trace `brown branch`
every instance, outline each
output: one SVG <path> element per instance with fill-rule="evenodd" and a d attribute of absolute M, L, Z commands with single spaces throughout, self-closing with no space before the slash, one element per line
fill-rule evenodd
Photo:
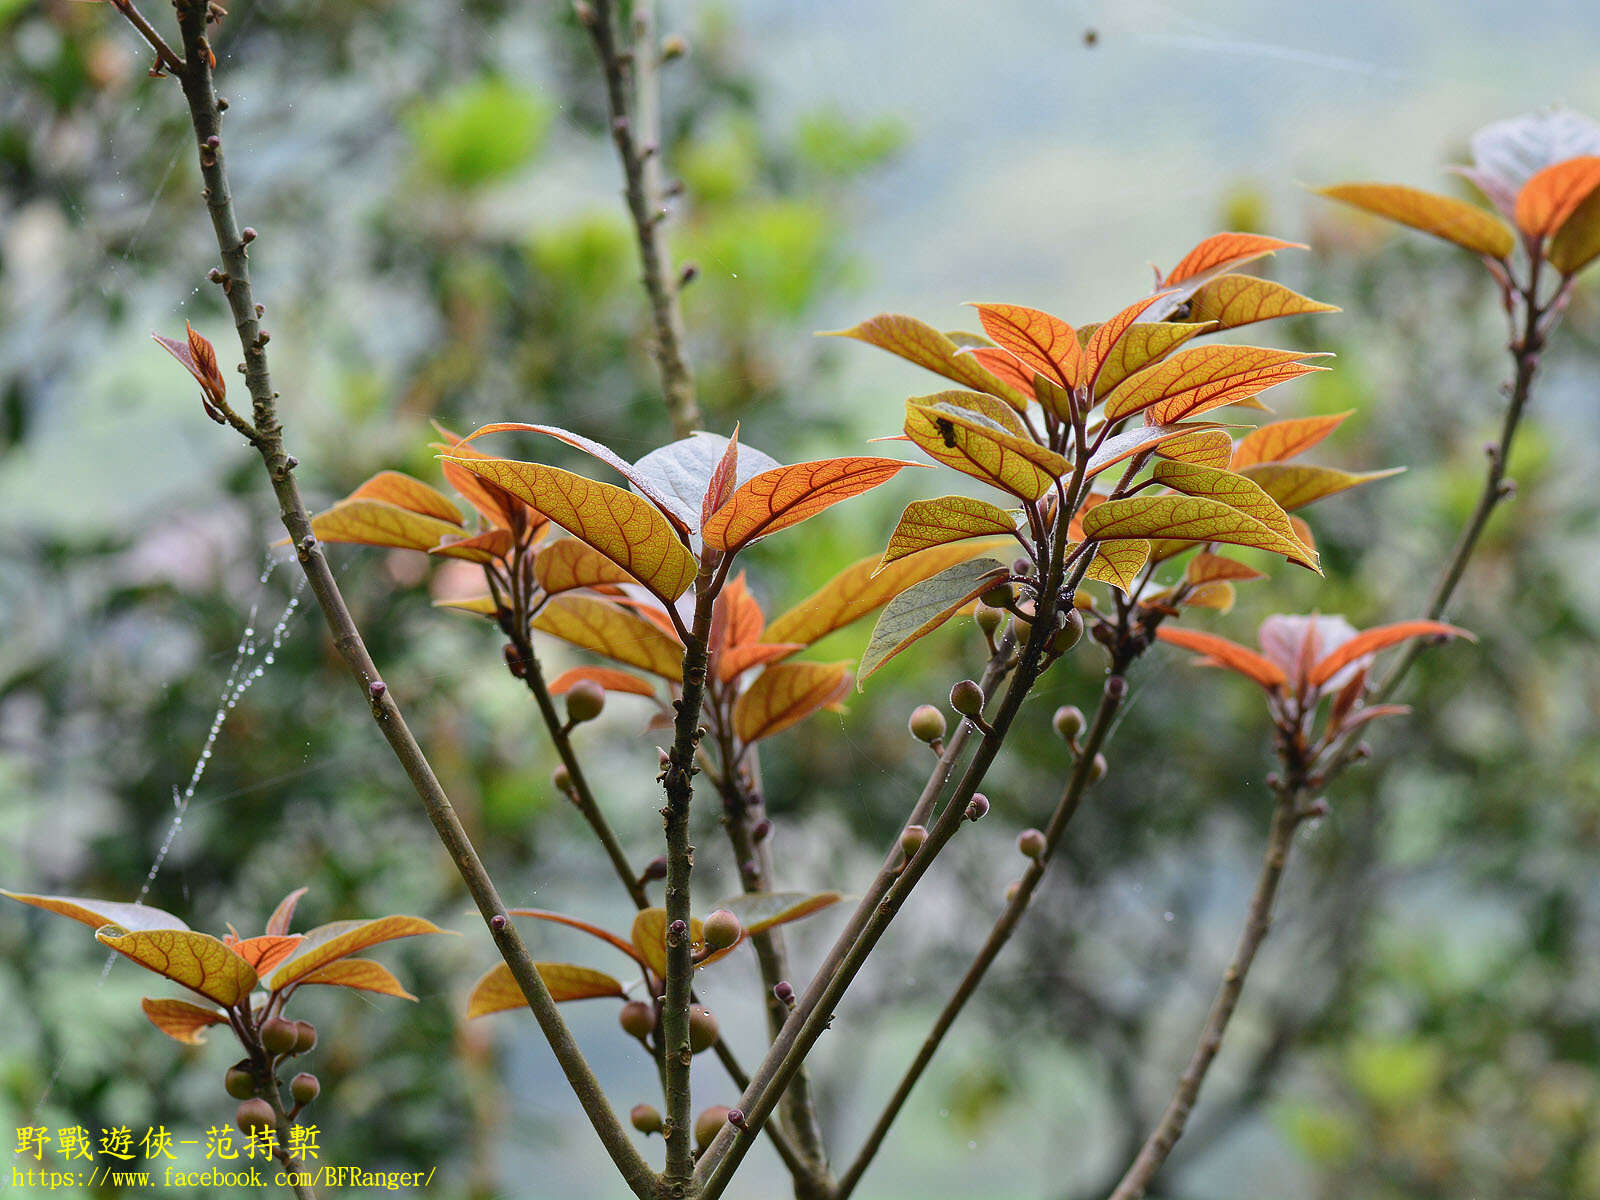
<path fill-rule="evenodd" d="M 111 0 L 114 5 L 156 53 L 158 65 L 174 75 L 182 77 L 186 69 L 184 62 L 130 0 Z"/>
<path fill-rule="evenodd" d="M 266 467 L 285 528 L 347 668 L 366 696 L 373 716 L 418 795 L 429 818 L 480 911 L 501 954 L 518 983 L 590 1121 L 631 1190 L 643 1199 L 655 1196 L 655 1176 L 622 1127 L 559 1012 L 447 796 L 373 662 L 313 531 L 293 474 L 296 461 L 286 453 L 268 366 L 265 337 L 250 283 L 245 241 L 237 222 L 225 170 L 221 131 L 221 107 L 215 94 L 207 32 L 209 6 L 201 0 L 175 0 L 186 60 L 180 78 L 197 141 L 206 202 L 223 262 L 218 277 L 232 312 L 245 358 L 244 373 L 253 408 L 254 445 Z"/>
<path fill-rule="evenodd" d="M 661 378 L 665 402 L 675 438 L 685 438 L 701 424 L 694 379 L 684 348 L 685 334 L 679 299 L 680 284 L 660 232 L 666 215 L 666 197 L 662 179 L 658 68 L 661 54 L 655 39 L 651 0 L 634 0 L 631 51 L 620 48 L 611 0 L 579 0 L 578 15 L 591 36 L 604 74 L 611 134 L 624 171 L 626 204 L 634 225 L 642 269 L 642 283 L 649 300 L 654 330 L 654 352 Z"/>

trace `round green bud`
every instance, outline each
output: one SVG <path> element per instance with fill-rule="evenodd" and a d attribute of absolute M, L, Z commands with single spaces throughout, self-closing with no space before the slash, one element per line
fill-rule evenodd
<path fill-rule="evenodd" d="M 298 1040 L 297 1022 L 279 1017 L 275 1017 L 264 1023 L 259 1031 L 263 1048 L 270 1054 L 275 1056 L 293 1053 Z"/>
<path fill-rule="evenodd" d="M 710 1011 L 698 1005 L 691 1005 L 689 1011 L 689 1038 L 691 1051 L 697 1055 L 715 1045 L 719 1038 L 719 1028 L 716 1019 Z"/>
<path fill-rule="evenodd" d="M 707 1107 L 696 1119 L 694 1125 L 694 1134 L 697 1146 L 700 1150 L 704 1150 L 715 1138 L 727 1121 L 730 1110 L 727 1106 L 720 1106 Z"/>
<path fill-rule="evenodd" d="M 737 915 L 727 909 L 719 909 L 714 911 L 705 918 L 703 925 L 703 935 L 706 946 L 712 950 L 720 950 L 736 944 L 743 934 L 743 926 Z"/>
<path fill-rule="evenodd" d="M 275 1122 L 275 1114 L 271 1106 L 267 1101 L 258 1098 L 246 1100 L 239 1105 L 236 1115 L 236 1123 L 241 1132 L 249 1133 L 252 1129 L 273 1126 Z"/>
<path fill-rule="evenodd" d="M 622 1007 L 619 1014 L 619 1022 L 623 1030 L 631 1036 L 642 1041 L 655 1029 L 655 1015 L 651 1006 L 643 1001 L 627 1001 Z"/>
<path fill-rule="evenodd" d="M 570 793 L 573 785 L 570 773 L 564 764 L 558 764 L 552 771 L 551 781 L 554 787 L 560 792 L 564 794 Z"/>
<path fill-rule="evenodd" d="M 293 1052 L 297 1055 L 305 1054 L 314 1048 L 317 1043 L 317 1029 L 309 1022 L 301 1020 L 295 1022 L 296 1030 L 296 1041 Z"/>
<path fill-rule="evenodd" d="M 943 713 L 934 705 L 924 704 L 915 708 L 909 718 L 908 727 L 913 737 L 925 743 L 931 743 L 943 738 L 947 731 L 947 722 Z"/>
<path fill-rule="evenodd" d="M 247 1100 L 255 1096 L 255 1083 L 253 1073 L 246 1064 L 242 1063 L 228 1069 L 225 1075 L 224 1084 L 225 1090 L 230 1097 L 240 1100 Z"/>
<path fill-rule="evenodd" d="M 303 1105 L 308 1104 L 315 1100 L 320 1093 L 320 1083 L 316 1076 L 307 1072 L 302 1072 L 295 1075 L 290 1082 L 290 1093 L 296 1104 Z"/>
<path fill-rule="evenodd" d="M 1057 654 L 1064 653 L 1073 648 L 1081 638 L 1084 630 L 1084 621 L 1082 615 L 1074 608 L 1067 613 L 1064 623 L 1052 637 L 1050 649 Z"/>
<path fill-rule="evenodd" d="M 606 699 L 604 689 L 597 683 L 591 680 L 581 680 L 573 685 L 566 695 L 566 709 L 569 720 L 576 724 L 593 720 L 600 715 L 604 708 Z"/>
<path fill-rule="evenodd" d="M 983 604 L 995 608 L 1005 608 L 1013 598 L 1013 591 L 1010 583 L 999 583 L 989 588 L 980 594 L 980 598 Z"/>
<path fill-rule="evenodd" d="M 647 1135 L 661 1133 L 663 1126 L 663 1121 L 660 1112 L 652 1105 L 641 1103 L 633 1107 L 630 1111 L 630 1122 L 637 1131 Z"/>
<path fill-rule="evenodd" d="M 1089 783 L 1097 783 L 1104 778 L 1108 770 L 1108 764 L 1104 754 L 1096 754 L 1092 762 L 1089 777 Z"/>
<path fill-rule="evenodd" d="M 927 830 L 923 825 L 913 824 L 905 827 L 900 836 L 900 846 L 902 851 L 908 859 L 914 856 L 920 850 L 927 839 Z"/>
<path fill-rule="evenodd" d="M 980 602 L 974 609 L 974 618 L 981 631 L 991 637 L 998 629 L 1005 616 L 1003 609 L 989 606 Z"/>
<path fill-rule="evenodd" d="M 969 679 L 959 681 L 952 687 L 949 698 L 950 705 L 957 713 L 967 717 L 973 717 L 981 715 L 984 704 L 984 697 L 981 687 L 975 682 Z"/>
<path fill-rule="evenodd" d="M 1066 705 L 1057 709 L 1053 718 L 1053 725 L 1056 733 L 1064 740 L 1071 741 L 1085 728 L 1085 716 L 1077 706 Z"/>
<path fill-rule="evenodd" d="M 1025 857 L 1032 859 L 1037 859 L 1043 855 L 1047 847 L 1046 838 L 1043 832 L 1035 828 L 1025 830 L 1019 835 L 1017 843 L 1019 852 Z"/>

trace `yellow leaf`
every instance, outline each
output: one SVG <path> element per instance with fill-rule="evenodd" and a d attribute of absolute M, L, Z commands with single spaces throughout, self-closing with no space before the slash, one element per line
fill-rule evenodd
<path fill-rule="evenodd" d="M 681 680 L 683 646 L 654 624 L 613 604 L 586 596 L 564 595 L 549 601 L 534 620 L 533 627 L 563 640 L 673 681 Z"/>
<path fill-rule="evenodd" d="M 343 958 L 329 963 L 312 971 L 299 980 L 299 986 L 316 985 L 335 986 L 374 992 L 416 1002 L 417 997 L 407 992 L 394 975 L 383 965 L 373 960 L 358 958 Z"/>
<path fill-rule="evenodd" d="M 880 569 L 908 556 L 941 545 L 973 538 L 1013 535 L 1016 527 L 1014 515 L 984 500 L 952 495 L 934 499 L 912 502 L 903 512 L 881 560 Z"/>
<path fill-rule="evenodd" d="M 534 560 L 534 576 L 541 589 L 552 595 L 565 591 L 631 582 L 631 576 L 613 561 L 576 538 L 564 538 L 550 544 L 538 552 Z"/>
<path fill-rule="evenodd" d="M 824 706 L 841 698 L 849 691 L 851 675 L 849 662 L 823 664 L 804 662 L 789 662 L 768 666 L 736 701 L 733 714 L 734 731 L 745 745 L 772 736 L 798 722 Z"/>
<path fill-rule="evenodd" d="M 1086 577 L 1113 586 L 1126 593 L 1148 561 L 1151 547 L 1150 542 L 1144 539 L 1117 539 L 1099 542 L 1086 572 Z"/>
<path fill-rule="evenodd" d="M 1109 395 L 1120 383 L 1138 371 L 1161 360 L 1191 338 L 1204 331 L 1204 323 L 1147 322 L 1130 326 L 1108 354 L 1095 383 L 1095 394 L 1102 396 Z"/>
<path fill-rule="evenodd" d="M 573 685 L 581 681 L 597 682 L 605 691 L 650 696 L 655 696 L 655 685 L 628 672 L 602 667 L 575 667 L 566 671 L 550 682 L 548 689 L 551 695 L 561 695 L 570 690 Z"/>
<path fill-rule="evenodd" d="M 555 1002 L 594 998 L 625 996 L 625 991 L 618 980 L 598 970 L 567 963 L 536 962 L 535 967 Z M 527 1001 L 506 964 L 502 962 L 494 967 L 476 983 L 469 999 L 467 1017 L 473 1018 L 497 1012 L 526 1007 Z"/>
<path fill-rule="evenodd" d="M 1252 517 L 1216 500 L 1186 496 L 1135 496 L 1103 503 L 1082 515 L 1084 537 L 1097 540 L 1144 537 L 1193 542 L 1213 541 L 1269 550 L 1317 571 L 1315 555 L 1293 538 L 1273 530 Z"/>
<path fill-rule="evenodd" d="M 394 915 L 370 920 L 347 920 L 324 925 L 307 932 L 297 952 L 279 967 L 267 980 L 268 987 L 275 991 L 304 978 L 321 967 L 375 945 L 399 938 L 445 932 L 425 919 L 411 916 Z"/>
<path fill-rule="evenodd" d="M 450 608 L 476 615 L 494 617 L 498 611 L 498 606 L 492 594 L 486 594 L 454 600 L 435 601 L 434 607 Z"/>
<path fill-rule="evenodd" d="M 1227 470 L 1182 462 L 1165 461 L 1157 463 L 1152 473 L 1154 479 L 1177 492 L 1218 501 L 1246 514 L 1290 541 L 1298 541 L 1287 514 L 1272 497 L 1251 479 Z"/>
<path fill-rule="evenodd" d="M 481 564 L 485 564 L 504 559 L 510 555 L 515 545 L 515 538 L 508 529 L 496 528 L 475 535 L 445 540 L 427 551 L 434 556 L 457 558 Z"/>
<path fill-rule="evenodd" d="M 1571 214 L 1555 235 L 1547 250 L 1547 259 L 1562 273 L 1568 275 L 1577 273 L 1600 255 L 1600 189 L 1595 189 Z"/>
<path fill-rule="evenodd" d="M 1379 183 L 1354 183 L 1320 189 L 1320 194 L 1444 239 L 1474 252 L 1498 259 L 1506 258 L 1514 247 L 1515 237 L 1511 229 L 1487 211 L 1458 199 L 1405 186 Z"/>
<path fill-rule="evenodd" d="M 905 433 L 937 461 L 1026 500 L 1035 500 L 1054 485 L 1055 479 L 1071 472 L 1071 464 L 1059 455 L 1025 437 L 1002 431 L 959 403 L 963 393 L 944 393 L 907 400 Z"/>
<path fill-rule="evenodd" d="M 1110 394 L 1105 403 L 1105 419 L 1112 422 L 1147 409 L 1151 425 L 1167 425 L 1221 406 L 1250 398 L 1264 390 L 1320 368 L 1300 361 L 1313 355 L 1269 348 L 1220 344 L 1184 349 L 1162 362 L 1136 373 Z"/>
<path fill-rule="evenodd" d="M 1276 463 L 1261 463 L 1244 468 L 1243 474 L 1254 481 L 1285 510 L 1293 510 L 1359 485 L 1401 473 L 1404 468 L 1357 473 L 1322 467 Z"/>
<path fill-rule="evenodd" d="M 1204 433 L 1218 434 L 1231 446 L 1231 441 L 1226 433 L 1214 425 L 1197 423 L 1164 426 L 1151 424 L 1127 430 L 1110 437 L 1093 453 L 1088 464 L 1087 477 L 1092 477 L 1132 456 L 1150 451 L 1166 454 L 1165 446 L 1190 441 Z"/>
<path fill-rule="evenodd" d="M 777 926 L 790 923 L 812 915 L 842 901 L 844 897 L 839 892 L 829 891 L 812 894 L 798 892 L 744 893 L 718 902 L 715 907 L 734 912 L 740 919 L 745 935 L 755 935 Z"/>
<path fill-rule="evenodd" d="M 1096 327 L 1084 346 L 1084 362 L 1082 382 L 1087 386 L 1091 394 L 1103 394 L 1099 384 L 1100 375 L 1125 336 L 1144 312 L 1166 299 L 1166 293 L 1159 292 L 1154 295 L 1142 298 Z"/>
<path fill-rule="evenodd" d="M 204 1030 L 209 1026 L 226 1023 L 226 1015 L 215 1009 L 201 1007 L 182 1000 L 143 998 L 141 1003 L 144 1013 L 156 1028 L 176 1041 L 191 1045 L 203 1044 L 205 1040 Z"/>
<path fill-rule="evenodd" d="M 666 909 L 659 907 L 652 907 L 640 911 L 635 917 L 631 931 L 631 942 L 640 959 L 656 976 L 664 978 L 666 973 L 666 955 L 665 934 L 668 922 Z M 690 936 L 691 944 L 703 942 L 703 924 L 699 918 L 690 917 Z"/>
<path fill-rule="evenodd" d="M 882 314 L 847 330 L 835 331 L 827 335 L 849 337 L 886 350 L 965 386 L 1000 397 L 1018 409 L 1026 408 L 1028 397 L 1023 391 L 991 374 L 972 355 L 959 353 L 960 347 L 948 337 L 915 318 L 893 314 Z"/>
<path fill-rule="evenodd" d="M 666 517 L 651 503 L 621 488 L 543 464 L 491 458 L 444 458 L 454 463 L 500 487 L 537 510 L 611 560 L 668 604 L 689 588 L 698 569 L 694 558 Z"/>
<path fill-rule="evenodd" d="M 97 940 L 141 965 L 225 1007 L 233 1006 L 250 993 L 257 980 L 257 974 L 248 963 L 215 937 L 193 931 L 166 928 L 129 932 L 112 924 L 96 932 Z"/>
<path fill-rule="evenodd" d="M 1249 324 L 1283 317 L 1341 311 L 1339 307 L 1309 299 L 1276 282 L 1244 275 L 1229 274 L 1213 279 L 1195 291 L 1189 300 L 1188 321 L 1213 323 L 1218 330 L 1237 328 Z"/>
<path fill-rule="evenodd" d="M 1225 581 L 1219 581 L 1198 585 L 1185 596 L 1182 602 L 1185 607 L 1200 607 L 1214 609 L 1225 614 L 1231 610 L 1235 601 L 1235 592 L 1232 584 Z"/>
<path fill-rule="evenodd" d="M 1194 463 L 1204 466 L 1223 468 L 1228 467 L 1233 449 L 1233 439 L 1225 429 L 1199 429 L 1194 432 L 1164 441 L 1157 447 L 1156 454 L 1174 461 Z"/>
<path fill-rule="evenodd" d="M 375 474 L 355 489 L 347 499 L 372 499 L 384 501 L 413 512 L 449 522 L 458 526 L 462 524 L 461 513 L 451 501 L 431 486 L 402 472 L 387 470 Z"/>
<path fill-rule="evenodd" d="M 1296 456 L 1317 445 L 1355 411 L 1348 410 L 1342 413 L 1274 422 L 1253 430 L 1239 441 L 1228 464 L 1235 471 L 1257 463 L 1280 462 Z"/>
<path fill-rule="evenodd" d="M 458 539 L 463 531 L 457 524 L 407 510 L 386 501 L 371 499 L 349 499 L 339 502 L 315 516 L 312 521 L 313 534 L 325 543 L 348 543 L 424 551 L 430 550 L 446 539 Z"/>
<path fill-rule="evenodd" d="M 705 522 L 702 532 L 707 546 L 727 552 L 736 551 L 764 537 L 804 521 L 836 503 L 881 485 L 907 466 L 921 465 L 895 459 L 871 457 L 845 457 L 784 466 L 760 473 L 736 489 L 729 501 Z"/>

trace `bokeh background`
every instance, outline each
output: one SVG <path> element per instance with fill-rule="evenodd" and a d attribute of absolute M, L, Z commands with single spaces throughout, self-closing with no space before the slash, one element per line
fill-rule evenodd
<path fill-rule="evenodd" d="M 1279 342 L 1337 350 L 1337 370 L 1274 393 L 1285 415 L 1359 409 L 1317 458 L 1344 467 L 1410 466 L 1408 474 L 1313 509 L 1327 580 L 1282 568 L 1205 626 L 1247 641 L 1263 614 L 1319 607 L 1364 625 L 1413 613 L 1473 500 L 1504 374 L 1503 329 L 1483 272 L 1469 257 L 1332 211 L 1301 186 L 1364 177 L 1438 186 L 1478 125 L 1559 102 L 1600 116 L 1600 16 L 1572 3 L 1028 3 L 802 3 L 666 4 L 661 26 L 692 46 L 667 72 L 668 165 L 686 187 L 670 226 L 675 252 L 701 269 L 685 300 L 707 423 L 789 460 L 860 450 L 932 378 L 865 347 L 810 336 L 891 309 L 959 328 L 964 299 L 1011 299 L 1089 321 L 1128 301 L 1206 232 L 1245 228 L 1311 242 L 1270 270 L 1345 312 L 1272 332 Z M 580 1199 L 619 1191 L 528 1019 L 461 1020 L 467 985 L 494 960 L 448 863 L 337 662 L 316 613 L 290 610 L 277 651 L 264 645 L 294 591 L 256 459 L 201 414 L 193 386 L 148 339 L 186 321 L 226 346 L 188 128 L 172 84 L 147 79 L 141 46 L 108 10 L 67 0 L 0 1 L 0 884 L 129 899 L 151 871 L 245 640 L 247 689 L 227 717 L 149 898 L 202 928 L 257 928 L 281 893 L 306 883 L 306 922 L 398 911 L 426 913 L 468 935 L 388 952 L 421 1003 L 314 995 L 323 1157 L 373 1168 L 437 1167 L 437 1196 Z M 1593 482 L 1600 459 L 1600 307 L 1589 279 L 1550 354 L 1514 469 L 1519 497 L 1498 515 L 1453 613 L 1482 639 L 1430 656 L 1408 689 L 1417 715 L 1375 733 L 1377 760 L 1334 788 L 1329 816 L 1308 830 L 1240 1017 L 1159 1193 L 1170 1200 L 1359 1196 L 1388 1200 L 1600 1197 L 1600 539 Z M 230 155 L 293 449 L 309 496 L 326 503 L 384 466 L 434 478 L 428 421 L 557 420 L 637 457 L 666 437 L 592 57 L 564 6 L 488 0 L 236 0 L 219 46 Z M 859 1195 L 1075 1200 L 1103 1195 L 1171 1090 L 1236 932 L 1267 820 L 1265 726 L 1252 688 L 1156 651 L 1139 668 L 1111 763 L 1030 918 L 912 1101 Z M 371 645 L 510 899 L 626 927 L 627 902 L 548 781 L 554 758 L 489 629 L 431 607 L 430 582 L 407 557 L 341 548 L 334 560 Z M 166 1124 L 188 1136 L 225 1120 L 226 1040 L 186 1051 L 150 1030 L 136 1007 L 150 977 L 104 961 L 83 929 L 16 906 L 0 914 L 0 1128 Z M 847 1160 L 1019 871 L 1015 831 L 1043 819 L 1068 764 L 1047 723 L 1056 704 L 1092 698 L 1101 665 L 1088 645 L 1050 676 L 988 788 L 997 812 L 958 842 L 895 928 L 813 1060 L 835 1157 Z M 765 762 L 787 887 L 852 889 L 899 827 L 923 766 L 903 719 L 980 661 L 970 624 L 886 669 L 843 716 L 820 716 L 771 743 Z M 774 613 L 880 543 L 918 478 L 836 510 L 750 560 L 753 586 Z M 582 738 L 612 819 L 641 863 L 660 834 L 644 714 L 621 699 Z M 570 1013 L 615 1102 L 655 1099 L 654 1074 L 598 1001 Z M 754 967 L 732 961 L 704 990 L 744 1059 L 761 1049 Z M 704 898 L 737 890 L 710 808 L 698 816 Z M 763 1146 L 731 1195 L 783 1195 L 782 1169 Z M 530 928 L 540 955 L 606 960 L 582 937 Z M 803 964 L 838 927 L 827 915 L 796 935 Z M 734 1099 L 711 1065 L 696 1080 L 705 1103 Z M 860 626 L 821 648 L 831 658 L 860 653 Z"/>

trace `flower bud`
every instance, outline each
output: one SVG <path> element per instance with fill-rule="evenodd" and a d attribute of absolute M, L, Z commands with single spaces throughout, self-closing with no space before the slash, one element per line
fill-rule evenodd
<path fill-rule="evenodd" d="M 667 864 L 665 856 L 657 856 L 647 863 L 641 875 L 641 882 L 652 882 L 658 880 L 665 879 L 667 872 Z"/>
<path fill-rule="evenodd" d="M 914 857 L 926 842 L 927 836 L 927 829 L 921 825 L 913 824 L 905 827 L 900 836 L 900 846 L 902 851 L 908 859 Z"/>
<path fill-rule="evenodd" d="M 1071 742 L 1081 733 L 1085 726 L 1085 716 L 1078 707 L 1071 705 L 1058 707 L 1053 718 L 1054 731 L 1064 740 Z"/>
<path fill-rule="evenodd" d="M 576 724 L 593 720 L 601 714 L 605 705 L 605 692 L 601 685 L 588 679 L 576 682 L 566 694 L 566 710 L 569 721 Z"/>
<path fill-rule="evenodd" d="M 1104 778 L 1108 770 L 1108 764 L 1104 754 L 1097 753 L 1092 761 L 1089 776 L 1089 783 L 1096 783 Z"/>
<path fill-rule="evenodd" d="M 968 717 L 980 716 L 984 705 L 984 697 L 981 687 L 975 682 L 968 679 L 959 681 L 952 687 L 949 698 L 950 705 L 958 714 Z"/>
<path fill-rule="evenodd" d="M 694 1125 L 694 1134 L 697 1146 L 702 1151 L 713 1141 L 726 1122 L 730 1109 L 726 1106 L 713 1106 L 704 1110 L 696 1119 Z"/>
<path fill-rule="evenodd" d="M 271 1106 L 267 1101 L 258 1098 L 246 1100 L 239 1105 L 236 1115 L 236 1123 L 241 1132 L 249 1133 L 252 1129 L 273 1126 L 275 1122 L 275 1115 Z"/>
<path fill-rule="evenodd" d="M 980 602 L 974 609 L 974 618 L 979 628 L 985 635 L 992 636 L 998 629 L 1004 617 L 1003 609 L 989 606 Z"/>
<path fill-rule="evenodd" d="M 924 704 L 914 709 L 909 719 L 908 726 L 913 737 L 925 743 L 931 743 L 943 738 L 947 731 L 947 722 L 943 713 L 934 705 Z"/>
<path fill-rule="evenodd" d="M 964 815 L 967 820 L 975 822 L 987 814 L 990 808 L 990 803 L 985 795 L 981 793 L 975 793 L 967 804 Z"/>
<path fill-rule="evenodd" d="M 661 1133 L 663 1126 L 663 1122 L 660 1112 L 652 1105 L 642 1103 L 633 1107 L 630 1111 L 630 1122 L 636 1130 L 647 1135 Z"/>
<path fill-rule="evenodd" d="M 1002 582 L 991 587 L 981 593 L 980 598 L 983 604 L 995 608 L 1005 608 L 1013 598 L 1013 590 L 1009 583 Z"/>
<path fill-rule="evenodd" d="M 787 1006 L 792 1006 L 795 1000 L 795 994 L 793 986 L 787 981 L 780 981 L 772 988 L 774 997 L 781 1003 Z"/>
<path fill-rule="evenodd" d="M 279 1017 L 275 1017 L 264 1023 L 260 1031 L 261 1042 L 264 1049 L 271 1055 L 277 1056 L 292 1053 L 298 1041 L 298 1031 L 296 1022 Z"/>
<path fill-rule="evenodd" d="M 1054 653 L 1061 654 L 1073 648 L 1081 638 L 1084 630 L 1084 621 L 1082 615 L 1075 608 L 1069 610 L 1061 627 L 1057 629 L 1051 640 L 1050 648 Z"/>
<path fill-rule="evenodd" d="M 320 1093 L 320 1083 L 315 1075 L 306 1072 L 302 1072 L 295 1075 L 290 1082 L 290 1093 L 295 1102 L 300 1105 L 308 1104 L 315 1100 Z"/>
<path fill-rule="evenodd" d="M 716 1044 L 719 1038 L 719 1029 L 717 1021 L 710 1011 L 698 1005 L 691 1005 L 689 1012 L 689 1039 L 692 1052 L 698 1054 Z"/>
<path fill-rule="evenodd" d="M 619 1013 L 619 1022 L 623 1030 L 631 1036 L 642 1041 L 652 1032 L 655 1026 L 655 1015 L 651 1006 L 643 1001 L 634 1000 L 625 1003 Z"/>
<path fill-rule="evenodd" d="M 309 1021 L 295 1021 L 296 1033 L 296 1040 L 293 1053 L 297 1055 L 302 1055 L 313 1049 L 317 1043 L 317 1032 L 314 1026 Z"/>
<path fill-rule="evenodd" d="M 718 909 L 709 914 L 702 925 L 705 945 L 712 950 L 722 950 L 737 943 L 743 933 L 743 927 L 737 915 L 726 909 Z"/>
<path fill-rule="evenodd" d="M 255 1086 L 254 1075 L 249 1069 L 246 1061 L 229 1068 L 225 1075 L 224 1082 L 225 1090 L 230 1097 L 240 1100 L 246 1100 L 255 1096 Z"/>
<path fill-rule="evenodd" d="M 1046 849 L 1046 838 L 1043 832 L 1035 828 L 1030 828 L 1020 834 L 1017 841 L 1018 850 L 1025 857 L 1031 859 L 1037 859 L 1043 855 Z"/>

